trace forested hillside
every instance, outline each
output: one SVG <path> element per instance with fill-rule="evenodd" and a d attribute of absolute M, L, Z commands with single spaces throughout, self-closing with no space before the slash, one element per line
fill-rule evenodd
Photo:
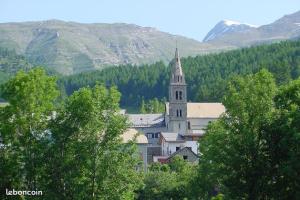
<path fill-rule="evenodd" d="M 232 77 L 239 74 L 244 75 L 258 72 L 262 68 L 268 69 L 274 76 L 278 84 L 285 83 L 300 76 L 300 40 L 295 41 L 287 41 L 269 45 L 264 45 L 241 49 L 223 53 L 201 56 L 184 58 L 181 59 L 188 86 L 188 101 L 220 101 L 224 93 L 226 82 Z M 168 96 L 168 86 L 169 82 L 170 66 L 165 66 L 163 62 L 159 62 L 151 65 L 134 66 L 130 65 L 108 68 L 101 71 L 97 71 L 85 73 L 64 77 L 59 80 L 59 84 L 65 87 L 67 93 L 70 94 L 77 89 L 88 85 L 92 86 L 96 83 L 102 83 L 106 85 L 116 85 L 122 94 L 121 106 L 130 107 L 137 107 L 142 101 L 142 99 L 147 100 L 155 98 L 161 99 Z"/>
<path fill-rule="evenodd" d="M 15 51 L 9 50 L 2 48 L 0 48 L 0 83 L 4 83 L 6 81 L 19 70 L 22 69 L 26 71 L 31 68 L 34 66 L 26 60 L 24 56 L 20 55 L 17 55 Z"/>

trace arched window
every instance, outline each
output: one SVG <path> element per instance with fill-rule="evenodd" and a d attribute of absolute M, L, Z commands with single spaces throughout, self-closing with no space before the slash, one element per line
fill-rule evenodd
<path fill-rule="evenodd" d="M 179 99 L 182 100 L 182 91 L 179 91 Z"/>
<path fill-rule="evenodd" d="M 179 116 L 179 112 L 180 111 L 176 110 L 177 114 L 176 116 L 178 117 Z"/>
<path fill-rule="evenodd" d="M 182 110 L 180 108 L 180 117 L 182 117 Z"/>
<path fill-rule="evenodd" d="M 178 100 L 178 95 L 179 97 L 178 91 L 176 91 L 176 100 Z"/>
<path fill-rule="evenodd" d="M 178 75 L 178 83 L 180 78 Z"/>

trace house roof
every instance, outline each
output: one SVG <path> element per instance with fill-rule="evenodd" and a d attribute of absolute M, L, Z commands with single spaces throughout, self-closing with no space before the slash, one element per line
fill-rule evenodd
<path fill-rule="evenodd" d="M 175 156 L 186 150 L 191 152 L 194 156 L 198 158 L 199 157 L 196 153 L 191 150 L 191 148 L 187 147 L 183 147 L 185 148 L 182 148 L 170 155 L 167 159 L 169 161 Z"/>
<path fill-rule="evenodd" d="M 164 115 L 162 114 L 128 114 L 129 121 L 132 125 L 132 127 L 159 127 L 164 126 Z"/>
<path fill-rule="evenodd" d="M 148 142 L 148 140 L 146 136 L 138 133 L 139 132 L 135 129 L 130 128 L 130 129 L 127 130 L 121 135 L 123 143 L 127 143 L 135 139 L 136 139 L 136 143 L 139 144 L 147 144 Z"/>
<path fill-rule="evenodd" d="M 168 142 L 184 142 L 184 138 L 178 133 L 172 132 L 161 132 L 161 137 L 162 137 Z"/>
<path fill-rule="evenodd" d="M 225 112 L 225 108 L 222 103 L 194 103 L 190 102 L 192 103 L 187 103 L 187 118 L 219 118 L 221 114 Z M 167 101 L 166 106 L 166 114 L 169 115 L 169 104 Z"/>

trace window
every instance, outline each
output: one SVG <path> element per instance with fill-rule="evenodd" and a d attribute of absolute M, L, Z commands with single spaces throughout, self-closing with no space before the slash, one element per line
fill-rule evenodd
<path fill-rule="evenodd" d="M 182 100 L 182 91 L 179 91 L 179 99 Z"/>
<path fill-rule="evenodd" d="M 178 83 L 180 78 L 178 75 Z"/>
<path fill-rule="evenodd" d="M 176 151 L 180 150 L 180 147 L 176 147 Z"/>
<path fill-rule="evenodd" d="M 178 100 L 178 95 L 179 97 L 178 92 L 178 91 L 176 91 L 176 100 Z"/>
<path fill-rule="evenodd" d="M 184 155 L 183 158 L 185 160 L 189 159 L 188 158 L 188 156 Z"/>
<path fill-rule="evenodd" d="M 155 138 L 159 138 L 159 133 L 155 133 Z"/>
<path fill-rule="evenodd" d="M 180 110 L 180 117 L 182 117 L 182 110 Z"/>
<path fill-rule="evenodd" d="M 176 115 L 178 118 L 179 114 L 179 111 L 177 109 L 176 111 Z"/>
<path fill-rule="evenodd" d="M 179 130 L 181 128 L 180 123 L 178 124 Z"/>
<path fill-rule="evenodd" d="M 191 128 L 191 124 L 189 120 L 188 122 L 188 128 L 190 131 Z"/>

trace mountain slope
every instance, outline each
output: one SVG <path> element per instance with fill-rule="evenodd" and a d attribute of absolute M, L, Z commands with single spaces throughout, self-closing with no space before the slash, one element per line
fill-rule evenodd
<path fill-rule="evenodd" d="M 184 58 L 181 59 L 183 69 L 188 87 L 188 100 L 197 102 L 202 101 L 208 101 L 213 102 L 220 101 L 226 89 L 226 82 L 234 76 L 238 74 L 243 75 L 255 73 L 264 68 L 269 70 L 274 76 L 278 84 L 282 84 L 286 83 L 292 79 L 297 79 L 300 75 L 300 40 L 294 41 L 284 41 L 279 43 L 264 45 L 258 45 L 254 47 L 246 48 L 215 54 Z M 65 88 L 67 93 L 71 94 L 78 89 L 85 86 L 93 86 L 98 82 L 109 86 L 116 85 L 122 94 L 121 101 L 121 105 L 125 107 L 138 107 L 142 100 L 147 100 L 155 98 L 162 99 L 168 97 L 168 88 L 171 66 L 167 67 L 164 63 L 159 62 L 155 64 L 136 67 L 129 65 L 105 69 L 100 71 L 86 72 L 69 76 L 62 77 L 59 81 L 61 88 Z"/>
<path fill-rule="evenodd" d="M 217 46 L 228 45 L 237 47 L 241 47 L 253 45 L 261 43 L 269 43 L 283 40 L 296 38 L 300 37 L 300 11 L 297 12 L 289 15 L 287 15 L 281 18 L 270 24 L 261 26 L 256 28 L 252 27 L 252 28 L 240 31 L 236 31 L 231 33 L 221 35 L 207 42 Z"/>
<path fill-rule="evenodd" d="M 230 33 L 242 32 L 256 27 L 256 26 L 248 24 L 242 23 L 237 22 L 229 20 L 222 20 L 214 26 L 214 28 L 210 30 L 203 40 L 203 42 L 207 42 L 218 38 Z"/>
<path fill-rule="evenodd" d="M 169 62 L 173 57 L 176 40 L 182 56 L 192 56 L 222 51 L 264 43 L 270 43 L 278 41 L 300 37 L 300 11 L 293 14 L 285 16 L 271 24 L 258 27 L 254 27 L 250 25 L 226 20 L 219 23 L 209 32 L 202 43 L 192 39 L 159 31 L 153 28 L 121 23 L 111 24 L 86 24 L 53 20 L 34 22 L 12 23 L 4 23 L 0 24 L 0 47 L 16 50 L 17 53 L 23 55 L 32 63 L 47 66 L 62 74 L 71 74 L 100 69 L 110 66 L 129 64 L 135 64 L 137 65 L 153 63 L 159 61 Z"/>
<path fill-rule="evenodd" d="M 29 58 L 29 60 L 39 64 L 50 66 L 62 74 L 69 74 L 96 69 L 100 69 L 106 66 L 125 64 L 136 64 L 151 63 L 161 60 L 168 62 L 173 57 L 176 40 L 183 56 L 191 56 L 217 50 L 219 49 L 210 44 L 204 44 L 194 40 L 159 31 L 153 28 L 145 27 L 129 24 L 86 24 L 53 20 L 48 21 L 16 23 L 6 23 L 0 24 L 0 46 L 13 49 Z"/>

